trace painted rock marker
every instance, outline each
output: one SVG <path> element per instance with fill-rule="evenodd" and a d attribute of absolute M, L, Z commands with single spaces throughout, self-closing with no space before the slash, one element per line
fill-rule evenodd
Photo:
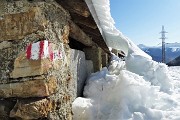
<path fill-rule="evenodd" d="M 39 41 L 35 43 L 33 43 L 27 46 L 26 51 L 26 55 L 27 59 L 36 60 L 40 59 L 49 58 L 53 61 L 53 60 L 62 59 L 62 55 L 60 50 L 54 50 L 53 51 L 52 46 L 49 41 L 45 40 L 41 40 L 43 41 Z"/>

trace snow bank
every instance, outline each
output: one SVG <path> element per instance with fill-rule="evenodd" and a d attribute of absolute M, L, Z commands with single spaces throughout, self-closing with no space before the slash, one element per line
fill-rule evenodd
<path fill-rule="evenodd" d="M 129 50 L 128 54 L 126 58 L 126 69 L 141 76 L 147 81 L 151 82 L 152 85 L 160 86 L 160 90 L 170 93 L 172 88 L 171 80 L 169 79 L 171 79 L 168 73 L 168 69 L 166 65 L 162 63 L 160 63 L 153 61 L 151 57 L 144 52 L 131 41 L 132 40 L 127 39 L 129 42 Z"/>
<path fill-rule="evenodd" d="M 84 91 L 84 98 L 78 98 L 74 101 L 73 106 L 74 120 L 158 120 L 165 119 L 174 120 L 180 116 L 180 111 L 179 104 L 175 98 L 171 95 L 164 92 L 160 92 L 160 86 L 152 86 L 150 82 L 143 79 L 143 77 L 131 72 L 126 69 L 126 65 L 124 61 L 119 60 L 115 59 L 117 60 L 113 60 L 108 68 L 104 68 L 99 72 L 93 73 L 87 81 Z M 173 95 L 177 96 L 178 94 Z"/>
<path fill-rule="evenodd" d="M 147 58 L 142 56 L 138 55 L 129 54 L 126 60 L 126 66 L 127 70 L 128 70 L 141 76 L 147 81 L 151 82 L 152 85 L 160 86 L 162 91 L 166 92 L 170 92 L 172 88 L 172 86 L 170 82 L 171 80 L 169 79 L 171 79 L 168 73 L 168 70 L 166 65 L 162 63 L 158 63 Z"/>

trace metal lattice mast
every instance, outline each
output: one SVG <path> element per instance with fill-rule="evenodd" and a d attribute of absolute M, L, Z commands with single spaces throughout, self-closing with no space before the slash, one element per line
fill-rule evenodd
<path fill-rule="evenodd" d="M 165 33 L 168 33 L 164 30 L 164 26 L 162 26 L 162 31 L 160 32 L 161 34 L 161 38 L 159 39 L 162 39 L 162 63 L 165 63 L 166 62 L 166 58 L 165 47 L 165 39 L 168 39 L 165 37 Z"/>

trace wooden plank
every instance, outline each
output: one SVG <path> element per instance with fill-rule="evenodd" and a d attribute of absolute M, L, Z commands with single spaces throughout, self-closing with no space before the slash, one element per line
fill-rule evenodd
<path fill-rule="evenodd" d="M 70 36 L 71 37 L 76 40 L 87 46 L 93 46 L 93 42 L 91 38 L 87 35 L 84 33 L 85 32 L 81 30 L 76 24 L 71 21 L 69 21 L 70 29 L 70 34 L 69 32 Z"/>
<path fill-rule="evenodd" d="M 108 54 L 110 54 L 110 53 L 109 49 L 104 40 L 98 28 L 97 29 L 93 29 L 86 26 L 80 26 L 83 31 L 90 36 L 95 43 L 100 47 Z"/>
<path fill-rule="evenodd" d="M 98 28 L 94 29 L 91 28 L 83 25 L 80 25 L 78 24 L 83 31 L 91 36 L 99 36 L 97 37 L 102 36 Z"/>
<path fill-rule="evenodd" d="M 91 15 L 88 17 L 84 17 L 75 13 L 70 13 L 73 21 L 74 21 L 74 23 L 82 25 L 84 25 L 93 29 L 96 29 L 97 27 L 97 26 L 92 16 Z"/>
<path fill-rule="evenodd" d="M 103 36 L 98 37 L 96 36 L 92 36 L 92 40 L 100 47 L 109 55 L 111 54 L 107 45 L 102 37 Z"/>
<path fill-rule="evenodd" d="M 89 17 L 91 15 L 89 10 L 85 2 L 81 2 L 70 0 L 56 0 L 59 4 L 70 12 L 72 13 L 76 13 L 77 14 L 85 17 Z"/>

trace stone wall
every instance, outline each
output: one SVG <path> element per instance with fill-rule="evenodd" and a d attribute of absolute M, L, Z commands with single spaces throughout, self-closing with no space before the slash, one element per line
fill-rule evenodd
<path fill-rule="evenodd" d="M 102 51 L 95 43 L 90 47 L 81 48 L 83 49 L 83 51 L 75 50 L 70 48 L 68 43 L 69 43 L 70 21 L 72 21 L 69 13 L 53 0 L 1 0 L 0 5 L 0 120 L 72 120 L 72 103 L 76 97 L 81 96 L 85 81 L 91 72 L 100 70 L 102 67 L 107 65 L 108 61 L 107 54 Z"/>
<path fill-rule="evenodd" d="M 70 18 L 69 14 L 65 11 L 62 7 L 52 0 L 44 2 L 39 0 L 34 2 L 29 2 L 25 0 L 12 1 L 8 2 L 2 0 L 0 4 L 0 66 L 0 120 L 21 119 L 26 120 L 39 119 L 58 120 L 63 119 L 72 120 L 71 103 L 77 97 L 76 88 L 77 81 L 73 80 L 73 76 L 70 64 L 71 64 L 70 57 L 70 49 L 68 45 L 68 41 L 69 29 L 68 21 Z M 45 40 L 48 41 L 48 50 L 42 49 L 42 45 L 45 46 Z M 39 52 L 33 47 L 39 45 Z M 32 49 L 29 54 L 28 51 L 28 47 Z M 36 51 L 37 52 L 39 56 L 36 60 L 35 58 L 37 57 Z M 49 56 L 44 56 L 47 52 Z M 55 54 L 56 54 L 58 59 L 57 60 Z M 30 57 L 27 56 L 30 54 Z M 40 52 L 43 54 L 38 53 Z"/>

